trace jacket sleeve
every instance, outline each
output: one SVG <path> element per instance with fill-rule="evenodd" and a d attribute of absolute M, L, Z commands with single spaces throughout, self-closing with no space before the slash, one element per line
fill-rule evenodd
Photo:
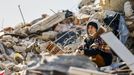
<path fill-rule="evenodd" d="M 90 48 L 89 49 L 85 49 L 84 52 L 85 55 L 87 56 L 91 56 L 95 55 L 100 54 L 100 51 L 102 50 Z"/>

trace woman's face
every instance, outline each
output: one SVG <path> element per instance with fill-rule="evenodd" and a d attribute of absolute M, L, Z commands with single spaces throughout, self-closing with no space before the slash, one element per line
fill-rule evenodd
<path fill-rule="evenodd" d="M 94 35 L 97 31 L 97 30 L 94 26 L 90 25 L 89 24 L 88 31 L 89 35 Z"/>

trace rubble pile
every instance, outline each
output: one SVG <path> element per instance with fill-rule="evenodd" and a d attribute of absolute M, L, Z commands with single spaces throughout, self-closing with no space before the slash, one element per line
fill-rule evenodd
<path fill-rule="evenodd" d="M 99 0 L 82 0 L 78 7 L 80 9 L 79 11 L 79 15 L 76 16 L 74 13 L 68 10 L 56 13 L 51 16 L 46 15 L 48 14 L 43 14 L 42 17 L 35 20 L 30 23 L 24 24 L 22 23 L 14 27 L 8 27 L 3 29 L 0 33 L 0 75 L 3 73 L 6 75 L 73 75 L 68 73 L 68 71 L 70 67 L 77 67 L 83 69 L 88 69 L 97 71 L 101 70 L 100 68 L 96 67 L 96 64 L 91 61 L 87 57 L 83 56 L 83 53 L 79 53 L 77 50 L 78 48 L 83 42 L 85 36 L 84 36 L 86 32 L 86 23 L 94 19 L 98 19 L 104 27 L 107 28 L 107 26 L 105 27 L 104 20 L 107 16 L 108 15 L 115 15 L 115 12 L 119 12 L 124 15 L 127 26 L 129 33 L 127 41 L 125 45 L 133 54 L 134 52 L 134 12 L 133 14 L 134 6 L 134 1 L 132 0 L 100 0 L 99 4 L 97 1 Z M 108 71 L 109 74 L 113 69 L 113 68 Z M 101 74 L 96 74 L 99 75 L 103 75 Z M 129 72 L 131 71 L 127 71 L 127 73 Z M 109 29 L 107 32 L 110 31 Z M 119 67 L 123 65 L 118 66 Z"/>
<path fill-rule="evenodd" d="M 31 71 L 27 71 L 29 70 L 36 69 L 40 69 L 36 67 L 42 67 L 41 64 L 45 66 L 46 66 L 44 70 L 45 71 L 49 70 L 48 66 L 52 67 L 50 66 L 54 67 L 57 72 L 56 68 L 57 66 L 48 65 L 51 64 L 51 63 L 46 64 L 47 59 L 52 55 L 61 55 L 65 54 L 69 55 L 70 54 L 72 55 L 75 50 L 77 49 L 77 45 L 81 42 L 78 42 L 79 38 L 79 37 L 84 29 L 83 27 L 79 26 L 73 26 L 73 19 L 76 17 L 74 17 L 72 12 L 67 10 L 68 11 L 59 12 L 55 14 L 52 16 L 48 16 L 44 18 L 35 20 L 32 22 L 28 24 L 20 24 L 14 27 L 15 28 L 9 27 L 5 28 L 1 31 L 0 42 L 0 53 L 1 53 L 0 57 L 1 65 L 5 65 L 4 66 L 0 66 L 2 71 L 3 70 L 4 70 L 6 75 L 10 75 L 12 74 L 19 75 L 17 74 L 26 75 L 23 73 L 27 73 L 31 75 Z M 72 64 L 73 66 L 73 61 L 76 59 L 79 63 L 80 60 L 77 60 L 77 56 L 68 56 L 63 56 L 64 58 L 68 58 L 66 61 L 68 60 L 68 62 L 69 63 L 69 58 L 71 60 L 72 59 L 72 61 L 70 61 Z M 77 44 L 73 46 L 69 46 L 69 44 L 73 44 L 73 42 Z M 70 64 L 69 64 L 68 64 L 68 68 L 64 70 L 66 71 L 67 74 L 67 69 L 69 69 Z M 78 57 L 78 59 L 85 60 L 81 57 Z M 96 67 L 91 64 L 93 67 L 91 68 L 95 68 Z M 67 29 L 66 30 L 61 28 L 63 27 Z M 56 65 L 56 63 L 54 63 L 52 64 Z M 66 63 L 62 62 L 63 63 L 66 65 Z M 61 61 L 63 58 L 59 60 Z M 60 63 L 59 61 L 57 64 Z M 61 70 L 63 69 L 58 68 Z M 82 63 L 81 61 L 80 65 Z M 77 67 L 79 65 L 78 63 Z M 68 28 L 65 27 L 70 27 Z M 75 48 L 73 47 L 76 46 Z M 74 58 L 74 60 L 73 59 L 71 58 Z"/>
<path fill-rule="evenodd" d="M 134 26 L 133 28 L 134 24 L 134 19 L 126 19 L 126 21 L 128 24 L 128 28 L 130 32 L 129 37 L 127 41 L 126 45 L 130 51 L 134 54 L 134 41 L 133 43 L 134 39 Z"/>

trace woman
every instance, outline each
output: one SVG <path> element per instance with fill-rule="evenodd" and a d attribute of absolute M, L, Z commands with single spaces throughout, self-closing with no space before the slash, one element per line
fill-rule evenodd
<path fill-rule="evenodd" d="M 80 47 L 79 49 L 84 51 L 84 53 L 87 57 L 88 56 L 92 57 L 92 60 L 99 66 L 97 67 L 107 66 L 111 64 L 112 62 L 113 57 L 112 56 L 112 51 L 111 53 L 110 49 L 106 43 L 101 39 L 99 35 L 100 35 L 100 31 L 101 33 L 104 32 L 103 28 L 99 27 L 99 25 L 95 22 L 89 22 L 87 26 L 87 33 L 88 37 L 85 39 L 85 43 L 84 47 Z"/>

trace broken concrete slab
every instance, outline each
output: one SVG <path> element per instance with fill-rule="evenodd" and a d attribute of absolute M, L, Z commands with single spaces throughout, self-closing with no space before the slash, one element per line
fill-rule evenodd
<path fill-rule="evenodd" d="M 69 72 L 68 70 L 69 74 L 70 75 L 115 75 L 113 74 L 112 74 L 101 72 L 94 70 L 86 69 L 75 67 L 70 67 Z"/>
<path fill-rule="evenodd" d="M 81 68 L 93 70 L 97 70 L 96 66 L 93 62 L 88 59 L 88 57 L 82 56 L 48 56 L 44 58 L 46 58 L 46 63 L 44 64 L 39 65 L 41 66 L 34 68 L 36 69 L 27 70 L 30 71 L 34 71 L 42 73 L 40 74 L 45 74 L 46 75 L 51 73 L 52 72 L 54 73 L 51 75 L 67 75 L 68 73 L 69 68 L 72 66 Z"/>
<path fill-rule="evenodd" d="M 101 37 L 112 49 L 122 60 L 126 62 L 127 66 L 132 70 L 133 73 L 134 71 L 134 55 L 120 42 L 122 41 L 119 41 L 117 37 L 111 32 L 107 32 L 109 33 L 105 33 L 101 35 Z M 111 39 L 112 37 L 112 41 Z M 127 57 L 126 58 L 126 56 L 127 56 Z"/>
<path fill-rule="evenodd" d="M 16 28 L 13 32 L 14 34 L 26 37 L 28 34 L 27 35 L 28 31 L 28 28 Z"/>
<path fill-rule="evenodd" d="M 36 33 L 38 31 L 43 31 L 50 28 L 56 24 L 64 20 L 65 18 L 65 12 L 59 12 L 55 14 L 54 15 L 44 19 L 38 22 L 31 26 L 30 30 L 29 28 L 30 33 Z"/>
<path fill-rule="evenodd" d="M 58 32 L 53 31 L 49 31 L 47 32 L 43 32 L 41 36 L 37 36 L 38 39 L 41 39 L 45 41 L 54 40 L 56 37 L 58 33 Z"/>

